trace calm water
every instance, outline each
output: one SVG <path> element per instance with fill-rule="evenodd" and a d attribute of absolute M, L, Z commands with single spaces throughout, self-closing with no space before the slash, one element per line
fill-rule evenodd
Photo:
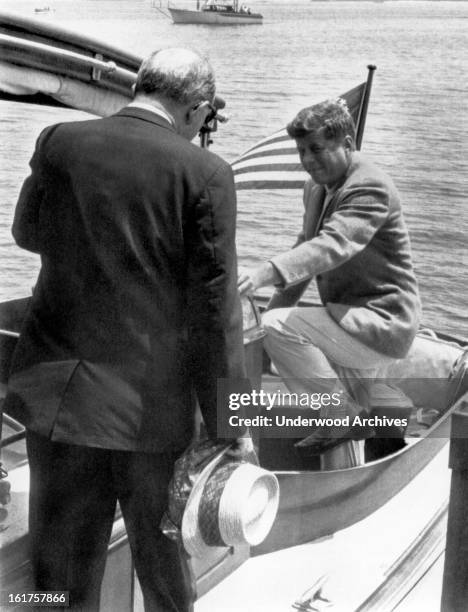
<path fill-rule="evenodd" d="M 213 150 L 231 161 L 257 140 L 284 125 L 301 107 L 345 91 L 365 79 L 367 63 L 377 65 L 363 149 L 393 176 L 401 192 L 413 244 L 414 258 L 423 298 L 425 324 L 442 331 L 468 336 L 467 295 L 467 251 L 468 217 L 466 210 L 468 163 L 468 114 L 466 101 L 468 77 L 468 2 L 309 2 L 252 1 L 250 5 L 264 14 L 263 26 L 175 26 L 148 1 L 47 0 L 55 12 L 39 17 L 121 46 L 141 55 L 161 46 L 190 45 L 209 55 L 217 72 L 218 88 L 227 101 L 231 119 L 217 133 Z M 0 299 L 23 296 L 31 290 L 39 266 L 36 258 L 13 245 L 9 229 L 19 188 L 28 171 L 28 164 L 38 132 L 47 124 L 78 115 L 75 113 L 0 103 L 0 258 L 1 266 Z M 255 264 L 292 244 L 302 216 L 300 191 L 239 193 L 238 248 L 241 264 Z M 0 8 L 31 16 L 40 2 L 0 1 Z"/>

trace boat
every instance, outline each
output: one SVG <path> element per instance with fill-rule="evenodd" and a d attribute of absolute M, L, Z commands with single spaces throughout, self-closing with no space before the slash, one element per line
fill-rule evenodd
<path fill-rule="evenodd" d="M 447 472 L 445 448 L 448 440 L 449 416 L 461 401 L 468 401 L 468 377 L 453 378 L 453 365 L 464 353 L 463 345 L 451 338 L 424 335 L 424 352 L 400 363 L 391 373 L 417 405 L 424 404 L 426 414 L 437 415 L 430 427 L 416 424 L 417 437 L 408 437 L 405 446 L 392 454 L 356 467 L 322 472 L 316 466 L 307 466 L 289 439 L 259 439 L 259 463 L 276 473 L 280 484 L 280 506 L 274 526 L 264 542 L 254 548 L 214 549 L 210 558 L 190 560 L 197 587 L 200 609 L 213 609 L 213 599 L 219 591 L 224 602 L 226 589 L 238 592 L 251 565 L 263 573 L 271 563 L 278 564 L 285 558 L 292 567 L 307 560 L 311 569 L 295 593 L 299 599 L 304 585 L 315 583 L 312 561 L 323 554 L 324 543 L 340 542 L 343 533 L 362 530 L 362 524 L 371 521 L 402 495 L 398 508 L 410 513 L 407 490 L 413 490 L 426 470 L 426 481 L 434 477 L 434 462 Z M 24 446 L 24 429 L 4 414 L 3 460 L 12 486 L 11 501 L 5 508 L 1 523 L 5 531 L 1 547 L 0 574 L 3 585 L 20 590 L 27 588 L 30 580 L 27 552 L 27 509 L 28 469 Z M 129 549 L 122 517 L 116 514 L 103 590 L 103 608 L 124 611 L 140 609 L 134 600 L 138 587 L 131 566 Z M 446 518 L 447 492 L 443 490 L 436 493 L 426 484 L 423 488 L 436 502 L 431 515 L 425 518 L 412 535 L 413 541 L 403 543 L 406 557 L 413 560 L 424 533 L 423 544 L 430 549 L 423 556 L 427 563 L 428 555 L 435 561 L 443 550 L 444 522 Z M 21 321 L 27 309 L 29 298 L 0 303 L 0 380 L 5 390 L 9 362 L 21 329 Z M 263 376 L 263 388 L 282 383 L 263 370 L 262 339 L 257 308 L 264 300 L 257 299 L 258 305 L 248 301 L 244 308 L 244 338 L 250 378 L 256 380 Z M 362 593 L 359 606 L 370 597 L 381 597 L 380 590 L 389 578 L 382 575 L 382 580 Z M 413 568 L 407 590 L 411 588 L 425 568 L 424 564 Z M 389 570 L 402 555 L 400 549 L 385 562 Z M 401 514 L 390 511 L 401 533 Z M 416 377 L 408 377 L 410 365 Z M 284 610 L 270 605 L 271 610 Z"/>
<path fill-rule="evenodd" d="M 398 448 L 398 441 L 394 440 L 396 451 L 379 458 L 372 448 L 380 442 L 371 440 L 366 442 L 366 455 L 375 459 L 357 467 L 320 472 L 320 466 L 303 457 L 294 446 L 295 439 L 259 439 L 259 455 L 262 466 L 275 471 L 280 483 L 280 506 L 274 525 L 264 542 L 253 550 L 253 554 L 261 554 L 300 544 L 332 534 L 361 520 L 382 506 L 409 483 L 445 445 L 450 435 L 450 414 L 457 401 L 468 389 L 468 378 L 453 380 L 453 366 L 464 354 L 464 343 L 452 338 L 422 331 L 419 335 L 418 346 L 405 359 L 397 360 L 387 371 L 387 381 L 402 390 L 415 407 L 424 407 L 417 420 L 415 410 L 407 432 L 407 445 Z M 281 389 L 281 381 L 263 373 L 263 388 Z M 304 414 L 303 410 L 291 411 L 293 416 Z M 256 297 L 261 309 L 266 300 Z M 423 416 L 429 414 L 429 421 Z"/>
<path fill-rule="evenodd" d="M 225 3 L 208 0 L 201 5 L 197 0 L 197 10 L 189 9 L 179 8 L 168 5 L 168 9 L 173 20 L 174 24 L 198 24 L 221 25 L 245 25 L 262 24 L 264 18 L 261 14 L 253 12 L 244 4 L 239 5 L 239 0 L 230 0 Z"/>
<path fill-rule="evenodd" d="M 275 524 L 265 541 L 257 547 L 214 548 L 212 554 L 203 559 L 187 559 L 194 577 L 198 597 L 196 612 L 215 609 L 225 612 L 242 610 L 312 610 L 312 602 L 323 594 L 326 556 L 334 566 L 341 559 L 348 579 L 357 563 L 350 553 L 376 543 L 380 557 L 378 576 L 372 568 L 378 552 L 367 555 L 365 578 L 343 580 L 348 590 L 346 611 L 392 609 L 374 606 L 397 591 L 403 597 L 443 550 L 448 492 L 444 488 L 434 491 L 430 484 L 437 473 L 447 474 L 446 455 L 450 414 L 463 402 L 468 402 L 468 378 L 466 374 L 466 341 L 422 330 L 418 351 L 395 363 L 389 375 L 418 409 L 407 437 L 394 452 L 385 452 L 357 467 L 322 471 L 315 460 L 299 455 L 291 439 L 256 437 L 260 464 L 275 472 L 280 482 L 280 506 Z M 131 98 L 131 87 L 142 59 L 57 27 L 0 12 L 0 44 L 3 60 L 0 64 L 0 99 L 16 103 L 41 104 L 84 110 L 101 116 L 115 112 Z M 5 414 L 3 418 L 2 458 L 11 484 L 11 500 L 0 508 L 0 528 L 3 532 L 0 547 L 0 578 L 3 590 L 24 591 L 32 587 L 27 547 L 27 503 L 29 479 L 23 427 Z M 141 592 L 132 565 L 129 547 L 122 516 L 116 512 L 102 592 L 102 609 L 125 612 L 142 610 Z M 263 351 L 260 313 L 268 298 L 258 296 L 244 301 L 244 342 L 249 378 L 266 389 L 277 388 L 283 382 L 273 374 Z M 30 297 L 0 302 L 0 397 L 5 393 L 10 363 Z M 253 590 L 246 592 L 245 585 L 250 581 Z M 281 595 L 275 592 L 281 582 Z M 370 441 L 365 451 L 372 451 Z M 406 518 L 402 525 L 401 512 Z"/>

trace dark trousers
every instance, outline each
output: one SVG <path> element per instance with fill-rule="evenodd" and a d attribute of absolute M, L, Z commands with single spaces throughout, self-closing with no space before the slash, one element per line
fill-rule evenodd
<path fill-rule="evenodd" d="M 172 454 L 160 454 L 117 451 L 58 443 L 28 431 L 27 445 L 31 474 L 29 520 L 32 564 L 36 591 L 70 591 L 70 607 L 88 612 L 99 610 L 100 588 L 104 572 L 108 544 L 111 534 L 117 499 L 120 504 L 125 523 L 136 571 L 142 588 L 146 610 L 153 612 L 187 612 L 193 610 L 193 588 L 187 565 L 180 557 L 177 544 L 166 537 L 159 529 L 160 520 L 167 506 L 167 491 L 176 456 Z"/>

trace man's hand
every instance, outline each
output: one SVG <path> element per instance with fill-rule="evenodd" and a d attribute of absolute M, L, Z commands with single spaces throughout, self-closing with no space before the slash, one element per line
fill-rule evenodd
<path fill-rule="evenodd" d="M 238 289 L 240 294 L 251 294 L 261 287 L 278 283 L 280 281 L 280 277 L 274 266 L 269 261 L 255 268 L 249 269 L 241 269 L 238 276 Z"/>
<path fill-rule="evenodd" d="M 255 269 L 240 269 L 238 276 L 238 290 L 241 295 L 253 293 L 258 287 L 255 276 Z"/>
<path fill-rule="evenodd" d="M 247 456 L 254 451 L 254 448 L 252 440 L 250 437 L 240 437 L 236 441 L 230 449 L 226 451 L 226 455 L 238 459 L 242 459 Z"/>

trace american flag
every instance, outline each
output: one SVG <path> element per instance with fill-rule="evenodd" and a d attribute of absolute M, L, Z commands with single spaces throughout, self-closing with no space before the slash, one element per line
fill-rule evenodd
<path fill-rule="evenodd" d="M 283 128 L 270 136 L 262 140 L 241 155 L 232 165 L 237 190 L 258 189 L 302 189 L 307 176 L 300 163 L 295 143 Z M 357 138 L 356 137 L 357 147 L 360 148 L 372 81 L 374 66 L 368 66 L 368 80 L 340 96 L 347 104 L 349 110 L 356 124 Z"/>

